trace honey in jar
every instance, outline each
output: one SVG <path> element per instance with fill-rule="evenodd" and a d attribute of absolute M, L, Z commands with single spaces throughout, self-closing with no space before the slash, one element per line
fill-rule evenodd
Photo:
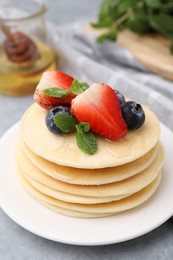
<path fill-rule="evenodd" d="M 15 0 L 11 0 L 12 3 L 9 7 L 9 0 L 6 5 L 5 3 L 0 10 L 0 93 L 10 95 L 25 95 L 33 93 L 37 84 L 39 81 L 43 72 L 49 70 L 55 70 L 57 66 L 56 61 L 56 55 L 53 49 L 48 43 L 44 21 L 44 13 L 47 11 L 46 4 L 43 0 L 37 1 L 27 0 L 21 10 L 22 1 L 16 10 Z M 32 3 L 32 9 L 29 13 L 26 8 L 31 7 Z M 9 18 L 5 18 L 7 12 L 11 15 Z"/>

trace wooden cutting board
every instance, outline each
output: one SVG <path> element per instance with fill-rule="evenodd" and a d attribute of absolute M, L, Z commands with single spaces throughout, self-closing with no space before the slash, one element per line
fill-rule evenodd
<path fill-rule="evenodd" d="M 128 49 L 134 56 L 138 61 L 151 71 L 155 73 L 160 75 L 165 78 L 173 81 L 173 55 L 171 55 L 169 48 L 170 48 L 171 42 L 160 35 L 155 35 L 151 34 L 143 36 L 140 36 L 128 30 L 123 30 L 125 31 L 120 32 L 118 36 L 117 42 L 122 46 Z M 86 25 L 84 29 L 89 32 L 96 33 L 94 34 L 99 35 L 104 32 L 106 31 L 104 30 L 99 30 L 93 29 L 90 25 Z"/>

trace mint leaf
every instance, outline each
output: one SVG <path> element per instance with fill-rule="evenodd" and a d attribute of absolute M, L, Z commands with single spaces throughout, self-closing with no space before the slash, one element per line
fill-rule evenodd
<path fill-rule="evenodd" d="M 150 18 L 150 23 L 154 29 L 166 35 L 173 35 L 173 16 L 166 14 L 160 14 L 158 15 L 151 15 Z"/>
<path fill-rule="evenodd" d="M 97 39 L 96 39 L 98 43 L 105 43 L 103 42 L 107 39 L 109 39 L 108 34 L 109 33 L 105 33 L 97 37 Z"/>
<path fill-rule="evenodd" d="M 102 21 L 95 23 L 91 23 L 91 26 L 94 28 L 103 28 L 111 26 L 112 22 L 111 18 L 110 20 L 109 18 L 110 17 L 107 18 Z"/>
<path fill-rule="evenodd" d="M 103 26 L 101 27 L 106 27 L 111 26 L 115 19 L 114 15 L 115 13 L 115 9 L 120 0 L 118 0 L 114 1 L 114 4 L 112 0 L 102 0 L 102 2 L 100 8 L 99 15 L 98 13 L 97 25 L 96 25 L 98 29 L 100 26 L 100 29 L 102 24 Z"/>
<path fill-rule="evenodd" d="M 69 92 L 69 91 L 64 89 L 58 88 L 46 88 L 48 89 L 44 89 L 43 92 L 47 95 L 51 97 L 66 98 L 68 96 Z"/>
<path fill-rule="evenodd" d="M 145 1 L 147 6 L 151 8 L 160 8 L 162 5 L 160 0 L 155 1 L 157 0 L 147 0 Z"/>
<path fill-rule="evenodd" d="M 170 47 L 170 51 L 173 56 L 173 42 Z"/>
<path fill-rule="evenodd" d="M 115 28 L 113 29 L 112 29 L 106 33 L 103 34 L 97 37 L 97 41 L 98 43 L 102 43 L 107 39 L 113 41 L 115 41 L 117 37 L 117 33 Z"/>
<path fill-rule="evenodd" d="M 78 80 L 74 79 L 71 86 L 71 90 L 73 94 L 78 95 L 82 93 L 87 89 L 89 88 L 89 85 L 85 82 L 81 82 L 81 84 Z"/>
<path fill-rule="evenodd" d="M 88 133 L 82 132 L 84 133 L 77 133 L 76 136 L 76 141 L 79 148 L 84 152 L 88 154 L 92 155 L 96 152 L 97 148 L 96 138 L 95 138 L 94 134 L 90 133 L 92 132 L 86 132 Z"/>
<path fill-rule="evenodd" d="M 77 126 L 76 124 L 77 131 L 78 133 L 87 132 L 90 130 L 90 124 L 85 122 L 80 122 Z"/>
<path fill-rule="evenodd" d="M 122 15 L 128 11 L 130 9 L 134 9 L 132 8 L 136 9 L 140 2 L 139 0 L 126 0 L 122 1 L 119 1 L 119 5 L 118 3 L 116 10 L 120 15 Z"/>
<path fill-rule="evenodd" d="M 148 32 L 150 29 L 149 19 L 147 15 L 137 14 L 133 13 L 135 14 L 132 14 L 129 18 L 126 23 L 126 26 L 131 30 L 136 33 L 142 34 Z"/>
<path fill-rule="evenodd" d="M 82 122 L 76 126 L 77 129 L 76 140 L 78 147 L 84 152 L 88 154 L 92 155 L 96 152 L 97 148 L 97 145 L 96 138 L 93 133 L 90 132 L 88 128 L 88 125 L 90 129 L 90 127 L 88 123 L 84 123 Z"/>
<path fill-rule="evenodd" d="M 57 127 L 61 130 L 66 133 L 75 131 L 76 129 L 77 120 L 72 116 L 68 114 L 57 114 L 54 118 L 54 122 Z"/>

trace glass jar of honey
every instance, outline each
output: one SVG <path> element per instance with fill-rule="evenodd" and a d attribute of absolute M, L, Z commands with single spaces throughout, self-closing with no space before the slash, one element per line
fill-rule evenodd
<path fill-rule="evenodd" d="M 27 0 L 23 1 L 15 0 L 1 0 L 0 3 L 0 93 L 8 95 L 25 95 L 33 93 L 37 84 L 39 81 L 43 72 L 47 70 L 55 70 L 57 66 L 56 61 L 56 55 L 50 44 L 50 38 L 48 41 L 44 17 L 47 7 L 45 0 Z"/>

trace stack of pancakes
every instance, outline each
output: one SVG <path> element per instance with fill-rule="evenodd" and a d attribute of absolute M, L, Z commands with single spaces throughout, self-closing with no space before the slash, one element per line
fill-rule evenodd
<path fill-rule="evenodd" d="M 94 155 L 89 155 L 83 152 L 77 147 L 75 139 L 75 134 L 57 135 L 50 133 L 46 126 L 45 121 L 46 111 L 34 103 L 26 112 L 21 120 L 20 129 L 20 137 L 17 145 L 16 154 L 16 159 L 19 176 L 22 183 L 26 190 L 36 199 L 48 207 L 58 212 L 69 216 L 78 217 L 100 217 L 112 215 L 128 210 L 137 206 L 148 200 L 155 191 L 159 185 L 161 177 L 161 169 L 163 165 L 164 152 L 162 146 L 159 141 L 160 131 L 159 123 L 155 115 L 149 109 L 145 108 L 146 121 L 142 127 L 136 130 L 129 131 L 125 137 L 115 141 L 111 141 L 101 137 L 97 136 L 98 149 Z"/>

